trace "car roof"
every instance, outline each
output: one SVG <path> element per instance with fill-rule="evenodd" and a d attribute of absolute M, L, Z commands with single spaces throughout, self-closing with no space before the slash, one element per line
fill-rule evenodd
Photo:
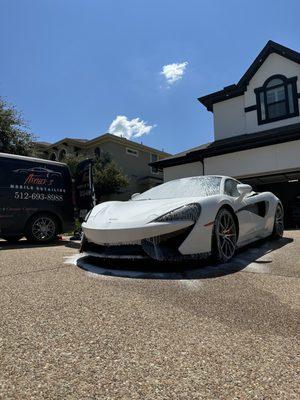
<path fill-rule="evenodd" d="M 188 177 L 173 179 L 176 180 L 186 180 L 198 178 L 212 178 L 212 177 L 224 179 L 232 179 L 238 181 L 238 180 L 234 178 L 229 176 L 215 175 L 197 175 L 195 176 Z"/>
<path fill-rule="evenodd" d="M 38 158 L 26 156 L 17 155 L 13 154 L 5 153 L 0 153 L 0 158 L 6 158 L 17 159 L 27 161 L 42 163 L 56 165 L 67 167 L 67 164 L 61 162 Z"/>

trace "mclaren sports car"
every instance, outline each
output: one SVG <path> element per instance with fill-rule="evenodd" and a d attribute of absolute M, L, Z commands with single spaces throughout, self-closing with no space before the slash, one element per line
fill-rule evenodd
<path fill-rule="evenodd" d="M 232 258 L 236 249 L 252 242 L 269 236 L 275 239 L 282 237 L 284 228 L 283 221 L 283 207 L 279 199 L 273 194 L 269 192 L 258 193 L 253 191 L 251 186 L 243 184 L 232 178 L 224 176 L 197 176 L 170 181 L 155 187 L 141 194 L 134 194 L 130 201 L 111 201 L 102 203 L 94 207 L 87 215 L 85 221 L 82 225 L 83 232 L 81 251 L 94 256 L 109 258 L 149 258 L 159 261 L 171 261 L 202 258 L 212 256 L 217 262 L 226 262 Z"/>

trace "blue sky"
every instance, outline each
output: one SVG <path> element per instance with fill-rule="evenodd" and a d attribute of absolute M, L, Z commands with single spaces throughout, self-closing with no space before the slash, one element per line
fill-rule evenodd
<path fill-rule="evenodd" d="M 64 137 L 92 138 L 108 131 L 109 127 L 117 134 L 120 127 L 135 130 L 139 142 L 174 153 L 213 140 L 213 116 L 197 101 L 198 97 L 220 89 L 230 84 L 237 82 L 264 45 L 270 39 L 299 51 L 300 27 L 299 20 L 300 0 L 250 0 L 206 0 L 45 0 L 0 0 L 1 59 L 0 64 L 0 95 L 20 109 L 32 132 L 39 136 L 39 140 L 54 142 Z M 168 83 L 166 77 L 161 73 L 163 66 L 175 63 L 186 63 L 175 82 Z"/>

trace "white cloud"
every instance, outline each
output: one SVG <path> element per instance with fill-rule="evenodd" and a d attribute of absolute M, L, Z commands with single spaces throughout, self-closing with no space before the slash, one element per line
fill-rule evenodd
<path fill-rule="evenodd" d="M 117 116 L 113 121 L 109 127 L 108 132 L 117 136 L 127 138 L 127 139 L 138 138 L 144 135 L 147 135 L 155 125 L 149 125 L 145 122 L 139 118 L 135 118 L 130 120 L 125 116 Z"/>
<path fill-rule="evenodd" d="M 165 65 L 164 65 L 162 69 L 161 74 L 165 76 L 166 79 L 168 84 L 172 84 L 181 79 L 182 79 L 183 76 L 185 72 L 185 70 L 188 64 L 188 62 L 184 62 L 182 63 L 176 63 Z"/>

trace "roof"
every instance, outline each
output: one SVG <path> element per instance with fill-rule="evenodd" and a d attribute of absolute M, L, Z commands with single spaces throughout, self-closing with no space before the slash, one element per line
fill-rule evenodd
<path fill-rule="evenodd" d="M 171 154 L 161 150 L 160 150 L 156 148 L 150 147 L 141 143 L 136 142 L 126 138 L 118 136 L 115 135 L 110 133 L 107 133 L 102 135 L 88 141 L 87 146 L 93 144 L 98 141 L 111 140 L 116 141 L 125 145 L 136 147 L 140 149 L 143 149 L 151 152 L 155 152 L 160 154 L 163 156 L 168 156 Z"/>
<path fill-rule="evenodd" d="M 258 55 L 248 69 L 241 78 L 237 84 L 233 84 L 225 87 L 221 90 L 210 94 L 205 96 L 199 97 L 198 100 L 206 107 L 208 111 L 213 111 L 213 104 L 219 102 L 242 95 L 246 90 L 247 86 L 252 78 L 263 63 L 266 59 L 271 53 L 275 53 L 280 55 L 297 63 L 300 64 L 300 53 L 273 41 L 269 40 L 265 46 Z"/>
<path fill-rule="evenodd" d="M 65 142 L 70 142 L 72 143 L 82 145 L 89 141 L 87 139 L 83 139 L 71 138 L 66 137 L 54 143 L 45 142 L 41 141 L 33 142 L 37 145 L 48 147 L 51 147 L 56 146 Z"/>
<path fill-rule="evenodd" d="M 300 139 L 300 123 L 297 123 L 273 129 L 247 134 L 240 135 L 216 141 L 202 145 L 196 150 L 192 149 L 183 155 L 176 155 L 150 164 L 150 165 L 163 168 L 188 163 L 199 161 L 203 161 L 203 159 L 215 156 L 261 147 L 287 142 Z"/>
<path fill-rule="evenodd" d="M 170 157 L 165 158 L 163 159 L 149 164 L 150 166 L 165 167 L 171 166 L 180 165 L 186 162 L 187 159 L 191 159 L 191 155 L 192 153 L 196 153 L 205 149 L 210 145 L 211 145 L 211 141 L 210 143 L 203 144 L 199 146 L 192 148 L 176 154 Z M 198 157 L 197 160 L 195 161 L 198 161 Z M 188 162 L 192 162 L 192 159 L 191 161 Z"/>
<path fill-rule="evenodd" d="M 50 150 L 55 147 L 66 142 L 70 142 L 70 143 L 84 147 L 88 147 L 96 144 L 97 142 L 110 141 L 112 140 L 116 142 L 122 143 L 122 145 L 126 145 L 131 146 L 135 148 L 142 149 L 151 152 L 159 153 L 163 157 L 171 155 L 169 153 L 162 151 L 164 150 L 159 150 L 155 148 L 147 146 L 143 144 L 121 137 L 108 133 L 106 133 L 90 140 L 86 139 L 69 138 L 67 137 L 58 141 L 54 143 L 36 142 L 36 145 L 43 147 L 43 150 L 47 150 L 46 146 Z"/>
<path fill-rule="evenodd" d="M 39 144 L 37 145 L 41 146 L 45 146 L 46 147 L 51 145 L 51 143 L 42 141 L 36 141 L 38 142 L 33 142 L 33 145 Z"/>
<path fill-rule="evenodd" d="M 207 143 L 202 145 L 187 149 L 182 152 L 176 154 L 172 156 L 167 158 L 168 159 L 173 159 L 181 156 L 185 156 L 186 154 L 194 151 L 201 150 L 207 147 L 211 142 Z"/>

